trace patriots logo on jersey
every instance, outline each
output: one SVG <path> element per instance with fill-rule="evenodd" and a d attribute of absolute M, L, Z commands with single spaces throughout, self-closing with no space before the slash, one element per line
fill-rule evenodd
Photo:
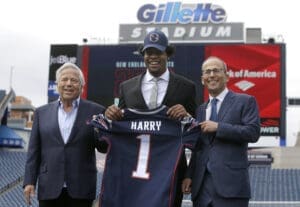
<path fill-rule="evenodd" d="M 108 130 L 109 128 L 106 122 L 106 119 L 104 115 L 102 114 L 100 114 L 96 116 L 92 121 L 93 124 L 100 125 L 105 129 Z"/>
<path fill-rule="evenodd" d="M 181 121 L 181 123 L 184 125 L 186 125 L 190 126 L 185 130 L 188 132 L 190 131 L 196 127 L 198 127 L 199 123 L 196 119 L 190 116 L 186 117 L 184 117 Z"/>
<path fill-rule="evenodd" d="M 199 122 L 194 119 L 190 122 L 190 125 L 187 130 L 188 131 L 190 131 L 196 127 L 200 126 L 199 125 Z"/>

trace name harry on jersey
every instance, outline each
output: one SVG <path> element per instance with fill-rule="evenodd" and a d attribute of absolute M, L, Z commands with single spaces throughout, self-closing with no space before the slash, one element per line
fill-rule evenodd
<path fill-rule="evenodd" d="M 132 121 L 131 124 L 131 130 L 146 131 L 159 131 L 161 127 L 162 124 L 161 121 Z"/>

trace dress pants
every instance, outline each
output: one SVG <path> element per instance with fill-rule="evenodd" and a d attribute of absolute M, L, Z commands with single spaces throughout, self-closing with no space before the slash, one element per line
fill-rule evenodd
<path fill-rule="evenodd" d="M 39 207 L 92 207 L 93 200 L 83 199 L 75 199 L 70 197 L 67 191 L 67 188 L 63 188 L 61 193 L 59 197 L 57 199 L 47 200 L 39 200 Z"/>
<path fill-rule="evenodd" d="M 174 203 L 173 207 L 181 207 L 183 196 L 183 194 L 181 188 L 182 182 L 184 178 L 184 174 L 187 167 L 187 162 L 185 154 L 185 151 L 183 150 L 182 154 L 181 154 L 177 169 L 177 180 L 175 181 L 176 183 L 176 193 L 174 201 Z"/>
<path fill-rule="evenodd" d="M 225 198 L 218 195 L 214 187 L 212 175 L 206 170 L 204 178 L 204 181 L 200 189 L 199 195 L 197 196 L 195 200 L 193 200 L 193 207 L 248 207 L 249 202 L 249 198 Z"/>

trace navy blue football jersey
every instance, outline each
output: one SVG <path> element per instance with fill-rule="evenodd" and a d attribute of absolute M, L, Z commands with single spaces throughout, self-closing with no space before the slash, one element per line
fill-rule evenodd
<path fill-rule="evenodd" d="M 124 118 L 119 121 L 109 121 L 105 119 L 103 115 L 99 115 L 90 123 L 95 127 L 97 127 L 102 135 L 100 139 L 105 139 L 109 144 L 106 159 L 99 202 L 99 206 L 104 207 L 169 207 L 173 206 L 175 191 L 176 188 L 175 183 L 177 165 L 182 151 L 185 146 L 192 148 L 200 134 L 200 130 L 197 123 L 192 119 L 188 119 L 184 121 L 185 123 L 171 119 L 166 116 L 167 107 L 163 106 L 155 110 L 147 111 L 140 111 L 129 109 L 124 109 Z"/>

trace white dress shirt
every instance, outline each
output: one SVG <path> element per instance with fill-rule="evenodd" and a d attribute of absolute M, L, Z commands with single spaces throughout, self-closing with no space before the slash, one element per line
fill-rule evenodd
<path fill-rule="evenodd" d="M 59 102 L 58 115 L 58 121 L 61 134 L 63 138 L 64 143 L 66 144 L 68 140 L 72 129 L 74 124 L 78 109 L 80 97 L 79 99 L 74 100 L 72 104 L 73 106 L 71 111 L 70 112 L 66 112 L 63 108 L 63 104 L 60 100 Z"/>
<path fill-rule="evenodd" d="M 222 103 L 225 97 L 228 92 L 228 89 L 226 88 L 216 97 L 215 98 L 219 99 L 218 100 L 217 105 L 217 113 L 218 113 Z M 211 102 L 214 97 L 212 97 L 210 94 L 209 96 L 209 102 L 206 109 L 206 120 L 209 120 L 211 113 Z"/>
<path fill-rule="evenodd" d="M 169 70 L 166 70 L 160 77 L 156 77 L 159 78 L 159 79 L 157 83 L 158 85 L 158 89 L 157 106 L 159 106 L 161 105 L 164 98 L 165 97 L 168 85 L 170 76 L 170 74 Z M 155 83 L 153 80 L 154 76 L 151 75 L 148 70 L 147 70 L 142 80 L 142 83 L 141 88 L 144 99 L 147 105 L 148 106 L 149 106 L 151 91 L 152 88 Z"/>

